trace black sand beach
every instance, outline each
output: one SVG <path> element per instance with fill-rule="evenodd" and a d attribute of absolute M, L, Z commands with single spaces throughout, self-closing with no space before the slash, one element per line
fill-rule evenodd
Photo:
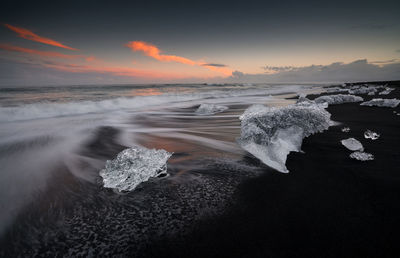
<path fill-rule="evenodd" d="M 78 154 L 85 158 L 76 164 L 75 174 L 68 163 L 59 163 L 53 170 L 52 177 L 48 178 L 46 190 L 33 192 L 34 201 L 21 210 L 0 240 L 0 257 L 30 256 L 54 257 L 58 256 L 125 257 L 399 257 L 400 224 L 398 220 L 400 213 L 400 175 L 398 170 L 400 117 L 393 111 L 400 112 L 400 108 L 366 107 L 356 103 L 329 105 L 327 109 L 335 122 L 340 123 L 323 132 L 305 138 L 302 147 L 303 153 L 290 152 L 286 164 L 290 174 L 281 173 L 268 167 L 255 158 L 241 150 L 234 141 L 241 129 L 236 115 L 248 107 L 238 104 L 232 105 L 224 116 L 193 116 L 196 106 L 163 114 L 156 112 L 141 116 L 129 126 L 142 122 L 151 129 L 168 127 L 191 131 L 178 140 L 167 132 L 168 136 L 139 133 L 143 145 L 149 148 L 162 148 L 175 153 L 168 162 L 168 178 L 156 178 L 142 184 L 131 193 L 118 194 L 112 190 L 104 188 L 98 173 L 105 160 L 113 158 L 127 146 L 117 138 L 123 133 L 119 129 L 107 126 L 99 127 L 93 132 L 92 138 L 84 143 Z M 339 141 L 351 137 L 361 140 L 366 152 L 375 155 L 375 160 L 362 162 L 348 158 L 350 153 Z M 213 144 L 222 144 L 222 148 L 234 148 L 230 156 L 205 145 L 196 145 L 190 136 L 201 137 Z M 362 96 L 366 100 L 374 98 L 400 98 L 400 82 L 389 82 L 388 86 L 396 89 L 388 95 Z M 363 133 L 368 129 L 380 133 L 380 138 L 374 141 L 364 138 Z M 350 127 L 350 133 L 341 132 L 342 127 Z M 309 95 L 310 100 L 320 95 Z M 90 181 L 86 177 L 94 176 L 94 180 Z M 46 144 L 54 144 L 50 138 Z M 262 101 L 269 97 L 261 96 Z M 90 164 L 91 159 L 98 161 Z"/>
<path fill-rule="evenodd" d="M 400 112 L 400 108 L 389 108 L 360 106 L 358 102 L 349 104 L 331 105 L 327 109 L 332 115 L 332 119 L 342 124 L 331 127 L 327 131 L 310 136 L 303 141 L 302 149 L 305 153 L 290 153 L 286 164 L 291 173 L 284 174 L 265 168 L 265 173 L 258 177 L 246 181 L 240 185 L 235 194 L 238 201 L 221 216 L 204 220 L 196 224 L 192 233 L 183 239 L 164 239 L 150 246 L 142 256 L 183 257 L 399 257 L 400 224 L 398 219 L 400 215 L 400 172 L 399 168 L 400 118 L 393 111 Z M 367 152 L 373 153 L 375 160 L 363 162 L 349 159 L 350 151 L 340 144 L 340 140 L 353 137 L 361 141 Z M 375 96 L 359 95 L 368 100 L 373 97 L 400 98 L 400 82 L 390 82 L 388 86 L 397 88 L 387 96 Z M 381 137 L 374 141 L 363 138 L 363 132 L 368 129 L 380 133 Z M 347 134 L 340 130 L 344 127 L 350 127 L 351 131 Z"/>

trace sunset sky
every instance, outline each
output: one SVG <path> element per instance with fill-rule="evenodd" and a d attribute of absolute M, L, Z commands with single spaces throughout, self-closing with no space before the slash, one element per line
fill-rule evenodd
<path fill-rule="evenodd" d="M 316 81 L 348 79 L 361 79 L 363 70 L 373 78 L 400 79 L 400 1 L 217 1 L 165 1 L 161 2 L 149 1 L 89 1 L 73 2 L 14 1 L 1 8 L 0 49 L 0 85 L 15 85 L 101 83 L 148 83 L 228 81 L 242 80 L 257 81 L 284 81 L 301 75 L 303 81 Z M 318 73 L 325 69 L 344 72 L 346 77 L 327 77 Z"/>

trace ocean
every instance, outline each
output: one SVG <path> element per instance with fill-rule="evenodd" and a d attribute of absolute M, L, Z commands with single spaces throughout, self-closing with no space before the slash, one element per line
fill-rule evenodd
<path fill-rule="evenodd" d="M 293 103 L 299 94 L 318 93 L 324 91 L 321 85 L 214 84 L 186 85 L 127 85 L 0 88 L 0 208 L 0 233 L 2 237 L 2 245 L 7 247 L 7 254 L 51 254 L 62 252 L 71 256 L 115 254 L 115 249 L 127 253 L 136 253 L 151 239 L 177 234 L 200 218 L 220 213 L 230 201 L 239 183 L 260 173 L 265 167 L 246 162 L 247 153 L 236 143 L 240 133 L 240 115 L 252 104 L 261 104 L 273 107 L 282 107 Z M 121 193 L 104 187 L 99 171 L 103 169 L 107 160 L 113 160 L 121 150 L 135 146 L 163 149 L 174 154 L 168 161 L 167 177 L 150 179 L 131 192 Z M 211 107 L 223 107 L 222 112 L 198 111 L 201 104 Z"/>

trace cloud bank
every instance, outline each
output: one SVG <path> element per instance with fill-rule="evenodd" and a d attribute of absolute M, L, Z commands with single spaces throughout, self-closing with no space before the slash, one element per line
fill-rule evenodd
<path fill-rule="evenodd" d="M 362 59 L 349 63 L 336 62 L 329 65 L 314 65 L 302 67 L 294 67 L 290 66 L 284 67 L 273 67 L 267 66 L 263 68 L 268 71 L 274 71 L 274 73 L 247 74 L 239 71 L 234 71 L 227 81 L 234 82 L 252 82 L 256 83 L 267 82 L 286 82 L 290 83 L 309 82 L 340 82 L 363 81 L 396 80 L 400 80 L 400 63 L 388 63 L 380 66 L 378 62 L 370 63 L 365 59 Z"/>

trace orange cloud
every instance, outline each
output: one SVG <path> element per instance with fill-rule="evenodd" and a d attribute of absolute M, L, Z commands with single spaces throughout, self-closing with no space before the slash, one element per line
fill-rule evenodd
<path fill-rule="evenodd" d="M 15 46 L 7 44 L 0 44 L 0 49 L 3 49 L 9 51 L 25 53 L 45 57 L 52 57 L 66 59 L 72 59 L 83 58 L 87 60 L 87 61 L 91 61 L 95 60 L 95 57 L 89 56 L 89 57 L 82 55 L 68 55 L 57 52 L 51 51 L 43 51 Z"/>
<path fill-rule="evenodd" d="M 18 34 L 18 36 L 26 39 L 42 43 L 67 49 L 72 50 L 78 50 L 74 48 L 72 48 L 54 40 L 48 38 L 42 37 L 36 34 L 29 30 L 22 28 L 14 26 L 8 24 L 4 24 L 4 26 Z"/>
<path fill-rule="evenodd" d="M 140 51 L 144 52 L 147 56 L 151 57 L 160 61 L 167 62 L 176 62 L 191 65 L 196 65 L 196 62 L 186 58 L 172 55 L 162 55 L 160 49 L 155 46 L 145 42 L 141 41 L 133 41 L 126 44 L 126 46 L 130 48 L 134 51 Z"/>
<path fill-rule="evenodd" d="M 151 44 L 141 41 L 132 41 L 124 45 L 130 48 L 134 51 L 142 51 L 146 55 L 160 61 L 165 62 L 176 62 L 184 64 L 201 66 L 213 71 L 224 74 L 226 76 L 232 75 L 232 70 L 226 67 L 219 67 L 211 65 L 207 65 L 207 63 L 196 61 L 191 60 L 183 57 L 172 55 L 167 55 L 161 54 L 161 50 L 157 47 Z"/>

